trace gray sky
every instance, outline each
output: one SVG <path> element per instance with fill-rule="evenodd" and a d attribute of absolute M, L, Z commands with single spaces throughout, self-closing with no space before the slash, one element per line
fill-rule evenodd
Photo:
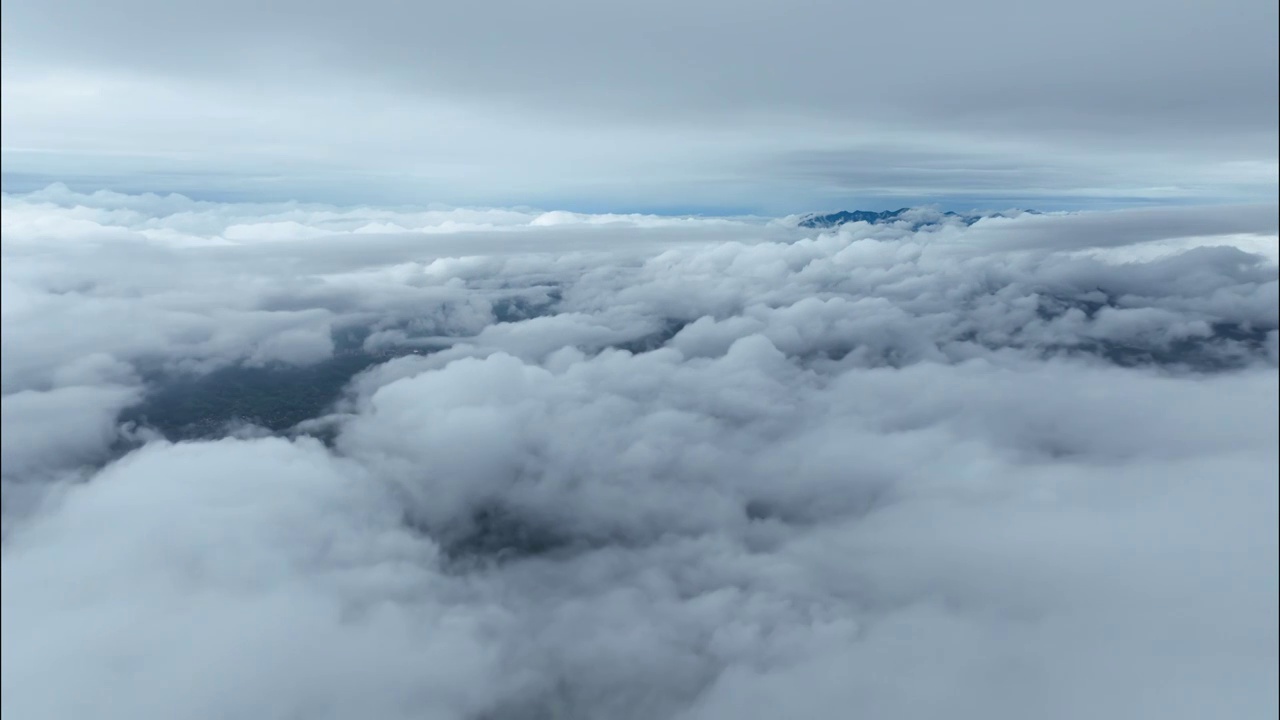
<path fill-rule="evenodd" d="M 59 180 L 84 188 L 175 190 L 208 197 L 308 198 L 336 202 L 531 204 L 589 209 L 711 209 L 767 212 L 931 202 L 952 206 L 1082 207 L 1117 204 L 1274 199 L 1277 187 L 1277 7 L 1267 0 L 1195 0 L 1171 5 L 1144 0 L 1044 4 L 1006 1 L 842 3 L 702 0 L 635 3 L 555 2 L 186 2 L 5 1 L 3 5 L 3 153 L 6 190 L 21 190 Z"/>

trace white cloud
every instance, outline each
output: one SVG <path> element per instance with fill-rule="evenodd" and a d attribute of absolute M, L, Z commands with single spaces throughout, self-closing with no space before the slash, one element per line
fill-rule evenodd
<path fill-rule="evenodd" d="M 1273 214 L 1240 208 L 1037 216 L 924 229 L 854 225 L 818 235 L 781 222 L 552 214 L 520 210 L 403 210 L 197 203 L 179 197 L 87 196 L 59 189 L 3 199 L 4 376 L 3 709 L 21 717 L 208 717 L 669 718 L 810 717 L 1104 718 L 1274 715 L 1277 662 L 1278 285 Z M 156 419 L 162 401 L 239 414 L 246 403 L 311 402 L 314 439 L 229 431 L 174 444 L 120 425 L 121 412 L 141 396 Z"/>
<path fill-rule="evenodd" d="M 3 473 L 6 478 L 24 478 L 71 469 L 81 464 L 102 460 L 117 434 L 115 419 L 121 410 L 137 401 L 139 393 L 132 387 L 104 384 L 99 386 L 67 385 L 43 392 L 28 390 L 5 394 L 0 405 L 3 409 Z"/>

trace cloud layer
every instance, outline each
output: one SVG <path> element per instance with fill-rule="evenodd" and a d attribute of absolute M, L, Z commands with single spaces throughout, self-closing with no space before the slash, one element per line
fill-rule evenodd
<path fill-rule="evenodd" d="M 932 226 L 854 224 L 820 234 L 784 220 L 680 218 L 441 208 L 429 211 L 202 203 L 175 196 L 81 195 L 59 187 L 3 200 L 3 709 L 20 717 L 653 718 L 891 717 L 895 718 L 1268 717 L 1277 711 L 1278 282 L 1275 207 L 1227 207 L 939 220 Z"/>
<path fill-rule="evenodd" d="M 299 197 L 345 202 L 537 203 L 586 209 L 709 207 L 776 213 L 855 204 L 881 208 L 941 199 L 956 206 L 1088 207 L 1103 203 L 1271 200 L 1277 191 L 1277 10 L 1259 0 L 1192 0 L 1175 6 L 1142 0 L 1028 6 L 1011 0 L 837 3 L 703 0 L 606 6 L 582 0 L 416 4 L 375 0 L 360 5 L 132 0 L 107 7 L 88 0 L 5 0 L 3 91 L 5 190 L 32 189 L 57 179 L 87 189 L 174 190 L 226 198 Z"/>

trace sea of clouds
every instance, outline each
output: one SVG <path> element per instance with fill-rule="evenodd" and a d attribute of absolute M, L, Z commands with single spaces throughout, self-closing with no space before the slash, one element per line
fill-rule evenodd
<path fill-rule="evenodd" d="M 175 196 L 81 194 L 59 187 L 3 198 L 3 679 L 3 713 L 14 718 L 455 718 L 459 720 L 849 718 L 929 719 L 1264 718 L 1277 715 L 1278 268 L 1275 206 L 1168 208 L 984 218 L 971 226 L 926 210 L 893 224 L 806 231 L 792 218 L 679 218 L 515 210 L 387 209 L 208 203 Z M 316 411 L 282 421 L 241 412 L 180 423 L 159 401 L 193 388 L 242 408 L 316 368 Z M 267 390 L 235 390 L 250 375 Z"/>

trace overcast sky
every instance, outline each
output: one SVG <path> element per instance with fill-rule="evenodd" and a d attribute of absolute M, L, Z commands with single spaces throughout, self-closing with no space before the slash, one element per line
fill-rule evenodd
<path fill-rule="evenodd" d="M 3 165 L 5 190 L 20 192 L 61 180 L 78 189 L 178 191 L 201 197 L 559 207 L 584 210 L 643 210 L 783 213 L 818 208 L 891 206 L 931 202 L 954 207 L 1092 207 L 1131 204 L 1274 200 L 1277 189 L 1277 5 L 1269 0 L 1017 2 L 1013 0 L 824 2 L 798 0 L 602 2 L 331 2 L 3 0 Z"/>

